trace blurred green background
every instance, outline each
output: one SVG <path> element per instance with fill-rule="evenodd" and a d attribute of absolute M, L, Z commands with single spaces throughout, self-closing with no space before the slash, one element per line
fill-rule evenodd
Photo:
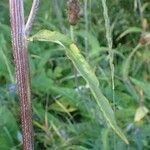
<path fill-rule="evenodd" d="M 123 130 L 131 144 L 126 145 L 107 125 L 93 97 L 90 92 L 89 88 L 86 84 L 81 75 L 76 72 L 71 62 L 66 56 L 63 49 L 55 44 L 37 42 L 29 43 L 28 49 L 29 53 L 30 76 L 33 112 L 33 123 L 35 135 L 35 150 L 150 150 L 150 120 L 149 116 L 150 102 L 150 48 L 147 44 L 136 49 L 142 32 L 145 32 L 144 25 L 148 26 L 146 22 L 150 22 L 150 2 L 147 0 L 142 0 L 140 6 L 140 0 L 107 0 L 107 4 L 112 34 L 115 72 L 115 92 L 113 93 L 111 85 L 111 76 L 109 64 L 108 49 L 105 30 L 105 23 L 103 15 L 103 9 L 101 0 L 81 0 L 81 15 L 80 20 L 74 28 L 75 43 L 82 50 L 81 52 L 94 70 L 100 82 L 103 94 L 108 98 L 115 112 L 116 119 L 118 124 Z M 9 8 L 8 1 L 0 0 L 0 150 L 18 150 L 22 149 L 22 139 L 19 115 L 19 102 L 16 90 L 15 73 L 15 68 L 12 53 L 9 17 Z M 58 31 L 70 36 L 70 26 L 67 19 L 67 15 L 66 0 L 41 0 L 38 12 L 32 28 L 31 35 L 32 35 L 43 29 Z M 31 6 L 31 0 L 24 0 L 26 20 Z M 149 27 L 146 27 L 146 32 L 149 35 Z"/>

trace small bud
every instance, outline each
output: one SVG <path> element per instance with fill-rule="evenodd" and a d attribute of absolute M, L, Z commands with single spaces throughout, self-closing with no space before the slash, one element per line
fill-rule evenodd
<path fill-rule="evenodd" d="M 69 23 L 72 25 L 76 25 L 79 19 L 80 15 L 80 7 L 79 0 L 68 0 L 67 5 L 67 11 Z"/>

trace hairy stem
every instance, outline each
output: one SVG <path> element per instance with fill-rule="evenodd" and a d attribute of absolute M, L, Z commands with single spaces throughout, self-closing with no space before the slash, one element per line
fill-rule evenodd
<path fill-rule="evenodd" d="M 108 10 L 106 2 L 106 0 L 102 0 L 103 11 L 103 15 L 104 17 L 105 23 L 106 37 L 109 50 L 109 61 L 111 73 L 112 87 L 113 91 L 115 89 L 114 80 L 114 61 L 113 63 L 114 59 L 114 55 L 112 49 L 113 44 L 112 40 L 112 36 L 110 22 L 108 14 Z"/>
<path fill-rule="evenodd" d="M 10 15 L 12 38 L 13 53 L 16 67 L 16 75 L 17 81 L 18 91 L 20 102 L 21 123 L 22 127 L 23 139 L 23 149 L 26 150 L 33 150 L 32 135 L 32 111 L 31 106 L 30 91 L 29 78 L 28 63 L 28 59 L 27 46 L 25 38 L 25 30 L 24 15 L 23 0 L 9 0 L 10 10 Z"/>

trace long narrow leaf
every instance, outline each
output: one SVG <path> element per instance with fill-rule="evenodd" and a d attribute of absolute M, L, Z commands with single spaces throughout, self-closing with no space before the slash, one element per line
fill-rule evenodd
<path fill-rule="evenodd" d="M 91 91 L 101 112 L 102 112 L 107 122 L 116 133 L 128 144 L 128 141 L 126 137 L 121 130 L 117 125 L 115 118 L 114 113 L 106 97 L 104 96 L 99 87 L 99 82 L 97 78 L 92 70 L 90 66 L 85 59 L 81 54 L 80 51 L 74 43 L 66 36 L 58 32 L 54 32 L 46 30 L 42 30 L 29 39 L 31 41 L 47 41 L 60 44 L 60 45 L 64 47 L 65 50 L 67 55 L 73 63 L 76 68 L 89 85 Z"/>

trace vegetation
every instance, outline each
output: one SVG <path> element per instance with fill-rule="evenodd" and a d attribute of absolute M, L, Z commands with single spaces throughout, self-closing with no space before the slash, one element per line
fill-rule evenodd
<path fill-rule="evenodd" d="M 31 94 L 33 114 L 34 140 L 35 150 L 128 150 L 146 150 L 150 149 L 150 121 L 149 117 L 150 101 L 150 49 L 148 44 L 150 43 L 150 37 L 148 24 L 150 15 L 150 2 L 147 0 L 139 1 L 141 0 L 113 0 L 103 0 L 99 1 L 93 0 L 80 0 L 81 5 L 80 18 L 79 20 L 68 21 L 67 10 L 67 1 L 63 0 L 56 0 L 46 1 L 41 1 L 30 35 L 27 38 L 28 43 L 31 90 Z M 0 79 L 0 149 L 5 150 L 18 150 L 22 149 L 22 130 L 20 125 L 19 104 L 15 75 L 15 66 L 12 51 L 9 15 L 9 6 L 7 1 L 1 0 L 0 5 L 1 12 L 0 15 Z M 31 7 L 31 1 L 24 0 L 26 21 Z M 72 25 L 77 24 L 74 26 L 70 26 L 69 21 Z"/>

